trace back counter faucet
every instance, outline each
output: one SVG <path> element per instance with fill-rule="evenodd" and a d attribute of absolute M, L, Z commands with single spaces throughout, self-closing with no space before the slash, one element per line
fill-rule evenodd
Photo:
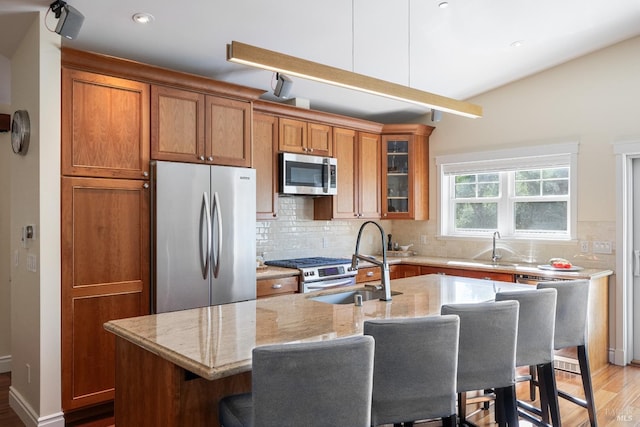
<path fill-rule="evenodd" d="M 491 258 L 493 263 L 497 263 L 500 259 L 502 255 L 497 254 L 496 249 L 496 238 L 500 238 L 501 237 L 499 231 L 495 231 L 493 234 L 492 256 Z"/>
<path fill-rule="evenodd" d="M 389 267 L 387 257 L 387 247 L 385 243 L 385 232 L 379 224 L 373 221 L 366 221 L 361 226 L 359 230 L 356 243 L 355 252 L 352 257 L 351 269 L 356 270 L 358 265 L 358 259 L 364 260 L 380 267 L 381 269 L 381 287 L 384 292 L 384 297 L 379 298 L 384 301 L 392 301 L 391 293 Z M 363 230 L 367 224 L 372 224 L 376 226 L 380 232 L 383 258 L 382 262 L 379 261 L 372 257 L 359 254 L 359 247 Z"/>

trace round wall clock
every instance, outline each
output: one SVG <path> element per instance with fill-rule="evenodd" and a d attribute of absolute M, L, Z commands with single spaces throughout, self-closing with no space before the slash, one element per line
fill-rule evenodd
<path fill-rule="evenodd" d="M 14 153 L 24 155 L 26 154 L 29 146 L 30 128 L 30 121 L 28 112 L 25 110 L 18 110 L 13 115 L 11 130 L 11 142 Z"/>

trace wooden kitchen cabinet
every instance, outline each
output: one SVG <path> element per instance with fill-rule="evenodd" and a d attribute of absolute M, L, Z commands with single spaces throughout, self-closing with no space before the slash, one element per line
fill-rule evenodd
<path fill-rule="evenodd" d="M 205 94 L 163 86 L 153 85 L 151 89 L 151 159 L 158 160 L 192 162 L 205 161 Z"/>
<path fill-rule="evenodd" d="M 149 145 L 150 124 L 149 85 L 141 82 L 63 67 L 62 74 L 61 137 L 62 141 L 61 154 L 62 175 L 144 179 L 148 177 L 150 152 Z"/>
<path fill-rule="evenodd" d="M 251 104 L 248 102 L 209 95 L 192 91 L 154 85 L 151 90 L 151 150 L 151 157 L 156 160 L 192 162 L 231 166 L 251 167 Z"/>
<path fill-rule="evenodd" d="M 337 196 L 314 198 L 314 219 L 319 220 L 340 219 L 380 219 L 380 139 L 378 135 L 348 129 L 334 128 L 334 156 L 338 161 Z"/>
<path fill-rule="evenodd" d="M 277 219 L 278 203 L 278 157 L 278 118 L 272 115 L 258 113 L 254 113 L 253 118 L 253 166 L 256 171 L 256 212 L 258 220 Z"/>
<path fill-rule="evenodd" d="M 251 102 L 242 101 L 213 96 L 206 96 L 205 139 L 205 157 L 208 163 L 220 165 L 243 167 L 251 167 Z"/>
<path fill-rule="evenodd" d="M 328 125 L 289 118 L 281 117 L 279 120 L 279 151 L 332 157 L 333 143 L 332 127 Z"/>
<path fill-rule="evenodd" d="M 422 266 L 420 268 L 422 275 L 431 274 L 441 274 L 465 277 L 499 281 L 510 282 L 514 282 L 514 275 L 510 273 L 497 272 L 477 270 L 470 270 L 444 267 Z"/>
<path fill-rule="evenodd" d="M 384 125 L 382 135 L 382 219 L 404 219 L 427 220 L 429 215 L 429 152 L 428 141 L 433 127 L 419 124 L 415 125 Z"/>
<path fill-rule="evenodd" d="M 69 177 L 62 177 L 61 248 L 62 272 L 61 307 L 62 367 L 62 407 L 66 414 L 82 408 L 109 402 L 114 398 L 115 372 L 115 338 L 103 329 L 103 324 L 110 320 L 149 314 L 149 191 L 147 183 L 136 180 Z"/>
<path fill-rule="evenodd" d="M 381 269 L 377 266 L 373 267 L 362 267 L 358 268 L 356 279 L 356 283 L 363 283 L 373 281 L 381 281 Z"/>
<path fill-rule="evenodd" d="M 257 280 L 257 297 L 259 298 L 287 294 L 297 293 L 299 288 L 299 281 L 297 276 L 290 276 L 292 277 L 287 277 L 272 279 L 265 279 Z"/>
<path fill-rule="evenodd" d="M 391 264 L 390 267 L 390 279 L 398 279 L 402 278 L 418 276 L 422 274 L 421 271 L 421 266 L 417 265 L 403 264 Z"/>

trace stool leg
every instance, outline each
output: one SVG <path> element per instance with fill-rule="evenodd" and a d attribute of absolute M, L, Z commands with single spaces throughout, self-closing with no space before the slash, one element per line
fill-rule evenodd
<path fill-rule="evenodd" d="M 557 427 L 561 427 L 560 413 L 559 409 L 558 394 L 553 363 L 547 363 L 549 364 L 538 365 L 538 372 L 541 404 L 540 407 L 542 411 L 542 421 L 548 424 L 550 413 L 552 426 Z"/>
<path fill-rule="evenodd" d="M 531 379 L 529 382 L 530 401 L 531 399 L 532 403 L 536 398 L 536 367 L 534 366 L 529 366 L 529 372 Z"/>
<path fill-rule="evenodd" d="M 596 409 L 595 407 L 594 396 L 591 379 L 590 367 L 588 355 L 588 351 L 585 344 L 577 347 L 577 352 L 583 386 L 585 397 L 586 405 L 590 421 L 591 427 L 597 427 Z"/>

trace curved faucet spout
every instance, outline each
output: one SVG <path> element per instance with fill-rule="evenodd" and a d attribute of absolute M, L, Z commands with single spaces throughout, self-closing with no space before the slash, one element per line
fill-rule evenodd
<path fill-rule="evenodd" d="M 358 259 L 360 259 L 373 263 L 381 268 L 381 286 L 384 291 L 384 297 L 380 299 L 386 301 L 391 301 L 391 293 L 390 282 L 389 267 L 387 259 L 387 253 L 385 241 L 385 233 L 382 227 L 374 221 L 366 221 L 361 226 L 359 230 L 356 243 L 355 252 L 352 257 L 352 263 L 351 268 L 356 270 L 358 265 Z M 380 232 L 383 258 L 382 263 L 373 258 L 368 256 L 360 255 L 359 250 L 360 243 L 363 230 L 368 224 L 372 224 L 376 226 Z"/>
<path fill-rule="evenodd" d="M 495 231 L 493 234 L 492 254 L 492 258 L 491 258 L 493 263 L 496 263 L 502 256 L 496 253 L 496 238 L 501 238 L 499 231 Z"/>

